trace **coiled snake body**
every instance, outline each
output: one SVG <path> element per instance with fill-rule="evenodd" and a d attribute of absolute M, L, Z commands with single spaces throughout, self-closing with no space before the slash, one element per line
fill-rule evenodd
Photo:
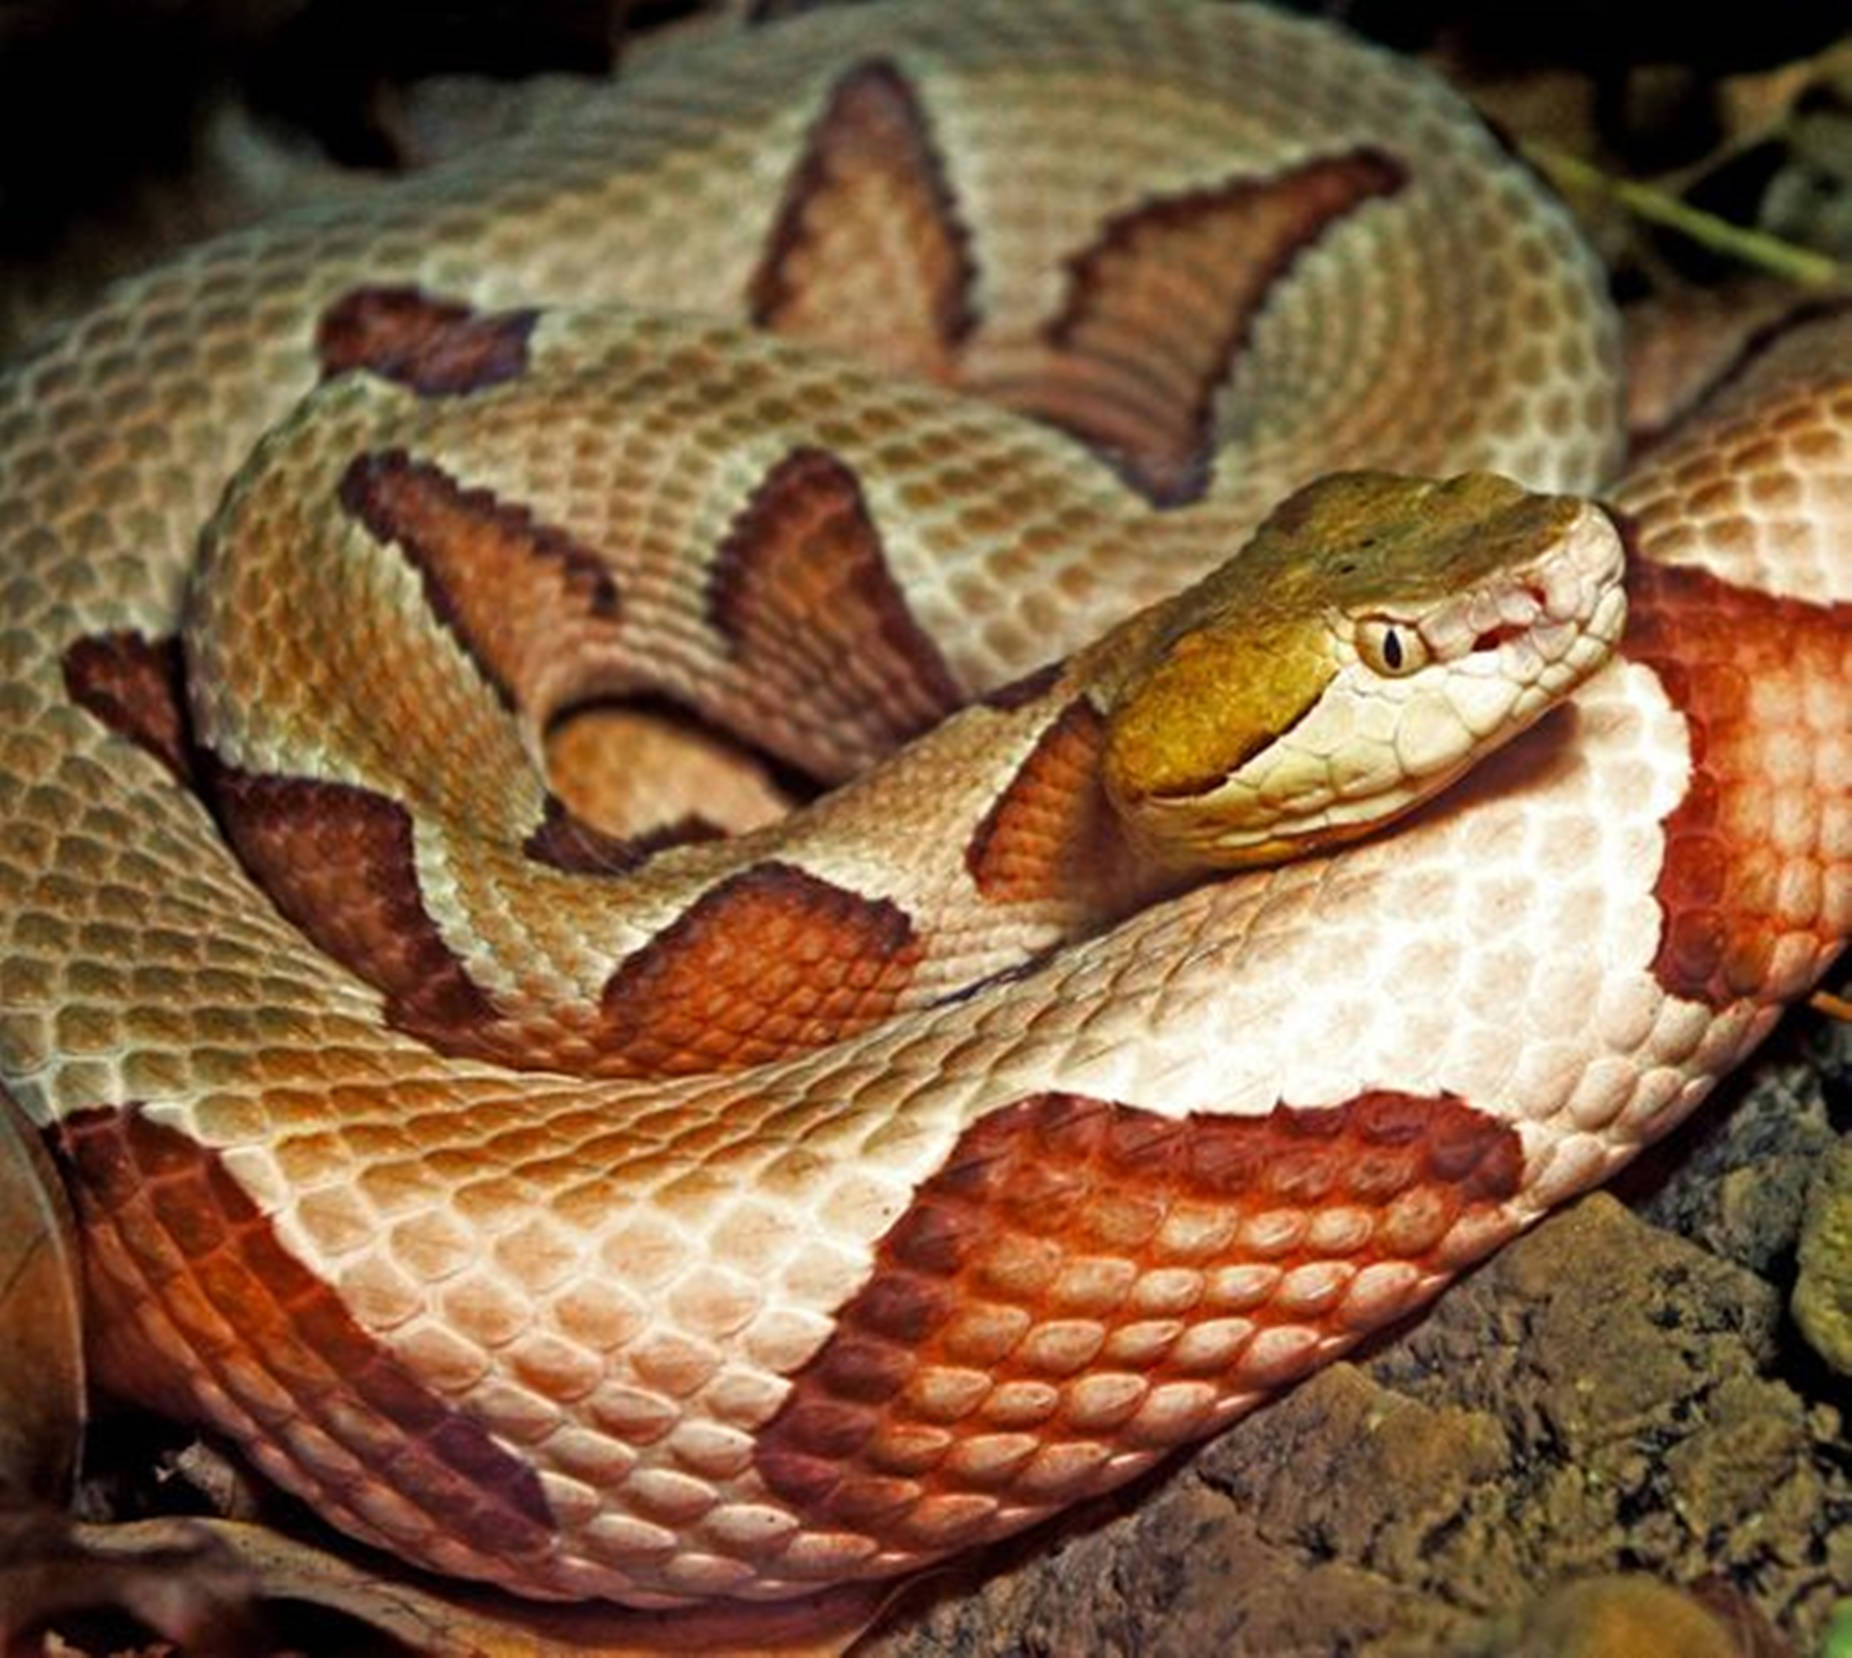
<path fill-rule="evenodd" d="M 1274 813 L 1310 799 L 1314 847 L 1358 831 L 1300 671 L 1313 647 L 1229 577 L 1213 625 L 1127 624 L 1161 659 L 1159 694 L 1120 721 L 1078 675 L 1121 659 L 1088 640 L 1227 559 L 1266 508 L 1334 468 L 1505 472 L 1540 490 L 1599 487 L 1615 455 L 1614 324 L 1565 218 L 1445 93 L 1408 68 L 1302 22 L 1220 5 L 1038 2 L 858 8 L 667 58 L 602 105 L 466 167 L 220 241 L 129 285 L 0 385 L 0 1078 L 45 1131 L 78 1201 L 105 1379 L 214 1424 L 339 1525 L 428 1566 L 535 1594 L 669 1604 L 897 1573 L 1117 1483 L 1346 1348 L 1679 1120 L 1835 957 L 1852 917 L 1848 330 L 1832 321 L 1769 349 L 1713 412 L 1615 489 L 1638 555 L 1619 652 L 1558 711 L 1388 837 L 1193 887 L 1185 865 L 1098 863 L 1100 788 L 1154 815 L 1228 777 Z M 1250 556 L 1364 542 L 1351 493 L 1408 518 L 1538 511 L 1578 549 L 1569 573 L 1342 611 L 1327 667 L 1397 769 L 1444 779 L 1484 731 L 1531 715 L 1593 664 L 1566 642 L 1572 609 L 1615 631 L 1597 515 L 1473 480 L 1436 491 L 1362 478 L 1295 498 Z M 945 733 L 783 829 L 717 846 L 613 834 L 549 787 L 542 726 L 585 696 L 661 692 L 832 781 L 976 696 Z M 1207 736 L 1197 664 L 1260 639 L 1262 662 Z M 1477 659 L 1472 689 L 1417 703 L 1427 670 Z M 721 322 L 554 308 L 665 304 Z M 461 762 L 436 783 L 402 762 L 425 747 Z M 1486 665 L 1542 663 L 1535 696 Z M 1248 725 L 1292 739 L 1261 760 Z"/>

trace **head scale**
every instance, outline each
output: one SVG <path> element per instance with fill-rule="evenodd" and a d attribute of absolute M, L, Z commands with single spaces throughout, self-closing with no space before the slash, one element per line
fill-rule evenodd
<path fill-rule="evenodd" d="M 1606 659 L 1623 619 L 1620 538 L 1601 510 L 1577 498 L 1536 495 L 1489 473 L 1438 481 L 1351 472 L 1321 479 L 1283 502 L 1239 554 L 1187 593 L 1130 624 L 1109 696 L 1105 786 L 1135 837 L 1174 862 L 1210 867 L 1272 860 L 1357 836 L 1430 795 L 1489 749 L 1520 731 Z"/>

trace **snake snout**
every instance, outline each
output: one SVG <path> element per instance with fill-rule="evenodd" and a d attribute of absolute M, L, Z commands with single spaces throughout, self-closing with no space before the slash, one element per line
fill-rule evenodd
<path fill-rule="evenodd" d="M 1604 661 L 1618 642 L 1626 617 L 1625 591 L 1626 545 L 1620 527 L 1607 509 L 1592 501 L 1584 501 L 1552 557 L 1540 561 L 1533 580 L 1541 595 L 1541 615 L 1533 633 L 1548 661 L 1567 660 L 1574 664 L 1576 683 Z"/>
<path fill-rule="evenodd" d="M 1440 659 L 1476 658 L 1479 672 L 1527 677 L 1537 672 L 1536 664 L 1554 662 L 1577 650 L 1579 641 L 1592 638 L 1605 652 L 1616 636 L 1614 625 L 1623 614 L 1624 543 L 1610 515 L 1594 502 L 1582 501 L 1546 545 L 1516 567 L 1495 571 L 1426 621 L 1424 631 Z"/>

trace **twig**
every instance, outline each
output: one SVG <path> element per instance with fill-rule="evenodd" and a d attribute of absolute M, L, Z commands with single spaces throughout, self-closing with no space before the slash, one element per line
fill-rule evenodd
<path fill-rule="evenodd" d="M 1652 186 L 1612 176 L 1585 161 L 1552 146 L 1526 141 L 1520 145 L 1523 154 L 1567 194 L 1582 192 L 1605 196 L 1640 218 L 1677 230 L 1710 249 L 1733 257 L 1804 286 L 1822 288 L 1847 285 L 1848 273 L 1833 258 L 1763 232 L 1736 225 Z"/>
<path fill-rule="evenodd" d="M 1852 1023 L 1852 1001 L 1826 991 L 1815 991 L 1810 999 L 1810 1004 L 1814 1009 L 1842 1022 Z"/>

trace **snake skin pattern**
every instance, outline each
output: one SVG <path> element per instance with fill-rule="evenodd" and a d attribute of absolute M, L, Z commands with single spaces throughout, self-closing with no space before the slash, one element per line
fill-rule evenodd
<path fill-rule="evenodd" d="M 658 559 L 700 560 L 699 602 L 661 604 L 665 659 L 696 705 L 717 659 L 771 674 L 758 714 L 774 727 L 799 698 L 776 678 L 796 655 L 858 675 L 835 706 L 766 741 L 834 777 L 974 695 L 1001 719 L 1049 689 L 1037 668 L 1227 556 L 1229 531 L 1334 467 L 1503 471 L 1540 490 L 1596 489 L 1617 461 L 1614 323 L 1566 218 L 1448 93 L 1408 67 L 1304 22 L 1220 4 L 977 2 L 855 8 L 666 58 L 578 116 L 455 170 L 219 241 L 128 285 L 0 383 L 0 1072 L 62 1163 L 84 1226 L 96 1367 L 111 1386 L 212 1424 L 336 1524 L 426 1566 L 532 1594 L 668 1605 L 899 1573 L 1114 1486 L 1341 1352 L 1677 1123 L 1834 959 L 1852 922 L 1852 326 L 1828 319 L 1761 352 L 1718 406 L 1612 489 L 1636 554 L 1621 650 L 1574 698 L 1391 836 L 1173 895 L 1044 958 L 907 1002 L 919 952 L 904 902 L 864 895 L 884 845 L 838 851 L 828 874 L 762 859 L 591 967 L 542 920 L 516 916 L 566 1002 L 599 984 L 599 1031 L 566 1021 L 537 1069 L 497 1045 L 494 1011 L 515 988 L 461 920 L 468 873 L 379 790 L 203 745 L 216 693 L 174 681 L 193 549 L 246 455 L 325 377 L 312 449 L 345 455 L 334 500 L 425 648 L 460 659 L 478 700 L 535 694 L 543 630 L 562 620 L 593 653 L 648 606 Z M 800 410 L 731 325 L 633 318 L 687 424 L 629 438 L 640 562 L 621 584 L 512 480 L 529 465 L 594 528 L 608 459 L 578 439 L 460 471 L 426 440 L 465 402 L 493 428 L 563 306 L 619 301 L 746 321 L 1038 419 L 1011 432 L 906 386 L 850 410 L 846 359 L 818 357 Z M 987 811 L 948 827 L 926 779 L 896 792 L 890 846 L 952 831 L 965 875 L 1032 904 L 1043 896 L 1090 742 L 1079 715 L 1002 761 Z M 517 801 L 528 862 L 592 881 L 673 854 L 599 826 L 530 781 Z M 356 622 L 333 660 L 411 716 L 470 731 L 475 706 L 428 711 L 408 653 Z M 1099 527 L 1108 497 L 1170 525 L 1163 559 L 1140 563 Z M 353 412 L 385 384 L 411 412 L 387 445 Z M 485 584 L 518 570 L 536 597 L 485 601 Z M 568 1062 L 615 1047 L 627 1061 L 588 1079 Z M 1043 473 L 1078 493 L 1048 527 Z"/>

